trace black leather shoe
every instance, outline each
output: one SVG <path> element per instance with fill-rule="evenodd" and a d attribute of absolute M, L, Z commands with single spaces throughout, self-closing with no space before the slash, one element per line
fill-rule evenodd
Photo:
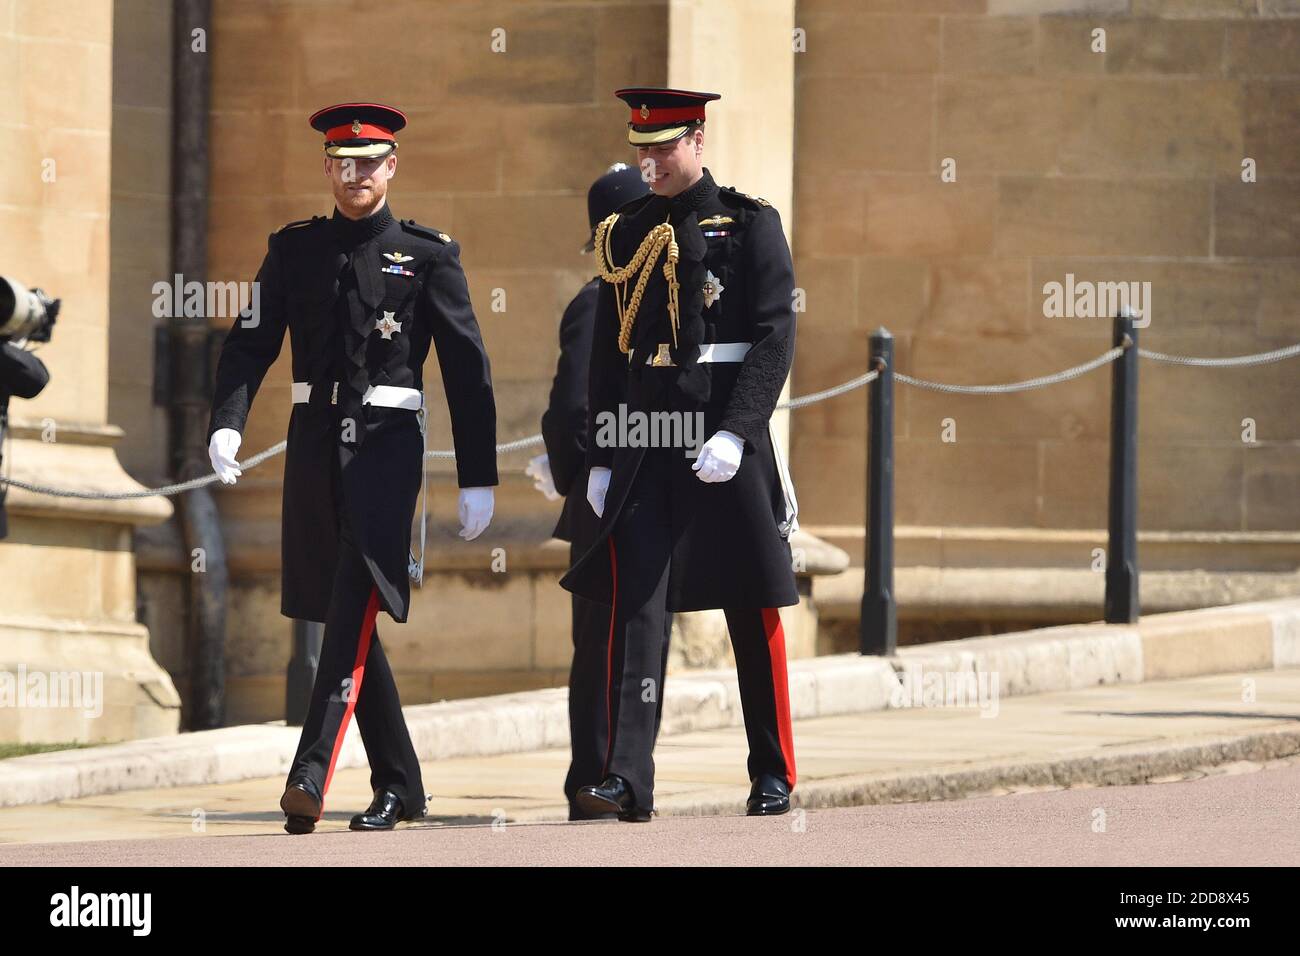
<path fill-rule="evenodd" d="M 599 814 L 616 813 L 619 820 L 627 822 L 646 822 L 650 820 L 653 809 L 635 806 L 635 796 L 626 780 L 620 776 L 611 774 L 598 786 L 585 786 L 578 791 L 575 802 L 579 810 L 590 817 Z"/>
<path fill-rule="evenodd" d="M 754 781 L 746 806 L 747 815 L 755 816 L 784 814 L 790 811 L 789 787 L 784 779 L 775 775 L 765 773 L 759 775 Z"/>
<path fill-rule="evenodd" d="M 381 788 L 375 790 L 372 802 L 368 809 L 352 818 L 349 825 L 351 830 L 392 830 L 397 823 L 415 819 L 424 815 L 424 811 L 412 814 L 407 814 L 401 800 L 390 791 Z"/>
<path fill-rule="evenodd" d="M 304 777 L 295 779 L 288 784 L 280 802 L 281 808 L 286 815 L 285 830 L 292 834 L 313 833 L 315 825 L 321 814 L 322 798 L 316 786 L 310 779 Z"/>
<path fill-rule="evenodd" d="M 572 801 L 569 804 L 569 813 L 568 818 L 569 822 L 585 821 L 592 820 L 618 820 L 618 815 L 616 811 L 610 810 L 594 814 L 585 812 L 576 802 Z"/>

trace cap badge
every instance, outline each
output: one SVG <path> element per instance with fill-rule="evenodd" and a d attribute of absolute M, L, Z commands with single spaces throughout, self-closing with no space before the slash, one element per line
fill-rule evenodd
<path fill-rule="evenodd" d="M 640 107 L 639 113 L 640 117 L 643 121 L 648 119 L 650 115 L 650 111 L 646 104 L 643 103 Z"/>
<path fill-rule="evenodd" d="M 359 119 L 354 119 L 351 125 L 351 129 L 354 134 L 358 134 L 361 132 L 362 126 Z"/>

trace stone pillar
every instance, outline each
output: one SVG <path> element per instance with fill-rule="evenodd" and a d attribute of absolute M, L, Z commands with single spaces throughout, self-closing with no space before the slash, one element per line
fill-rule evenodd
<path fill-rule="evenodd" d="M 0 2 L 0 87 L 8 105 L 0 120 L 0 150 L 6 174 L 0 179 L 0 272 L 64 300 L 53 338 L 38 354 L 50 371 L 50 383 L 36 400 L 11 402 L 11 430 L 3 455 L 8 477 L 84 490 L 138 491 L 141 487 L 124 472 L 114 451 L 124 432 L 107 421 L 108 287 L 113 4 L 85 4 L 74 16 L 58 3 Z M 137 623 L 133 528 L 166 520 L 171 503 L 155 498 L 103 501 L 48 497 L 13 488 L 7 498 L 10 532 L 0 549 L 0 741 L 103 741 L 175 733 L 179 722 L 179 699 L 171 680 L 150 656 L 147 630 Z"/>
<path fill-rule="evenodd" d="M 719 183 L 768 200 L 780 212 L 787 240 L 793 237 L 794 59 L 792 38 L 795 25 L 795 0 L 750 0 L 744 3 L 722 3 L 706 0 L 671 0 L 669 12 L 668 86 L 721 93 L 723 97 L 708 108 L 704 160 Z M 773 427 L 788 459 L 789 413 L 783 410 L 774 417 Z M 788 380 L 781 399 L 790 397 Z"/>
<path fill-rule="evenodd" d="M 705 163 L 719 183 L 765 199 L 779 211 L 788 241 L 793 236 L 794 58 L 792 38 L 795 25 L 795 0 L 753 0 L 743 3 L 722 3 L 706 0 L 669 0 L 668 86 L 721 93 L 723 98 L 709 107 L 705 135 Z M 721 610 L 678 615 L 675 621 L 670 663 L 674 667 L 707 667 L 734 663 Z M 790 657 L 806 657 L 815 654 L 816 615 L 807 593 L 799 606 L 781 611 Z M 810 573 L 837 573 L 843 566 L 840 552 L 801 532 L 791 544 Z M 774 432 L 784 454 L 789 457 L 789 412 L 781 411 L 773 418 Z M 800 574 L 801 590 L 811 578 Z M 788 379 L 781 398 L 789 398 Z"/>

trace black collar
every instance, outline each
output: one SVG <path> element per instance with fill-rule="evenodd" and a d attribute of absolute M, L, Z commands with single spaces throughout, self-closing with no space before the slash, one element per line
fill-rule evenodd
<path fill-rule="evenodd" d="M 384 205 L 374 213 L 360 220 L 352 220 L 342 214 L 336 207 L 330 221 L 331 228 L 338 239 L 345 247 L 355 246 L 374 238 L 383 233 L 395 220 L 388 203 L 385 201 Z"/>
<path fill-rule="evenodd" d="M 699 209 L 717 194 L 718 188 L 709 171 L 705 167 L 701 178 L 694 184 L 673 197 L 653 195 L 643 208 L 643 214 L 653 222 L 662 222 L 666 220 L 675 223 L 680 223 L 692 212 Z"/>
<path fill-rule="evenodd" d="M 717 187 L 707 167 L 702 170 L 702 177 L 694 184 L 670 199 L 670 203 L 674 210 L 689 211 L 699 208 L 717 192 Z"/>

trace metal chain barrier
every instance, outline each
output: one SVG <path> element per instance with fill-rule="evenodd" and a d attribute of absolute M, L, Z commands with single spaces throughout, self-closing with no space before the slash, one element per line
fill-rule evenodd
<path fill-rule="evenodd" d="M 1029 390 L 1071 380 L 1116 360 L 1132 343 L 1126 342 L 1089 361 L 1062 371 L 1019 382 L 987 385 L 957 385 L 929 381 L 894 372 L 896 381 L 915 387 L 953 394 L 1005 394 Z M 219 480 L 215 473 L 184 482 L 130 492 L 97 492 L 54 487 L 0 476 L 0 483 L 45 495 L 85 499 L 117 500 L 174 495 L 210 484 Z M 1260 365 L 1300 355 L 1300 343 L 1264 353 L 1223 358 L 1206 358 L 1172 355 L 1139 348 L 1138 355 L 1151 360 L 1190 366 L 1237 367 Z M 833 398 L 859 388 L 877 379 L 881 369 L 874 369 L 840 385 L 779 403 L 775 410 L 796 409 Z M 543 444 L 541 433 L 496 445 L 497 454 L 503 454 Z M 254 467 L 286 449 L 286 439 L 240 462 L 241 469 Z M 425 452 L 425 459 L 455 459 L 455 450 L 434 450 Z"/>

